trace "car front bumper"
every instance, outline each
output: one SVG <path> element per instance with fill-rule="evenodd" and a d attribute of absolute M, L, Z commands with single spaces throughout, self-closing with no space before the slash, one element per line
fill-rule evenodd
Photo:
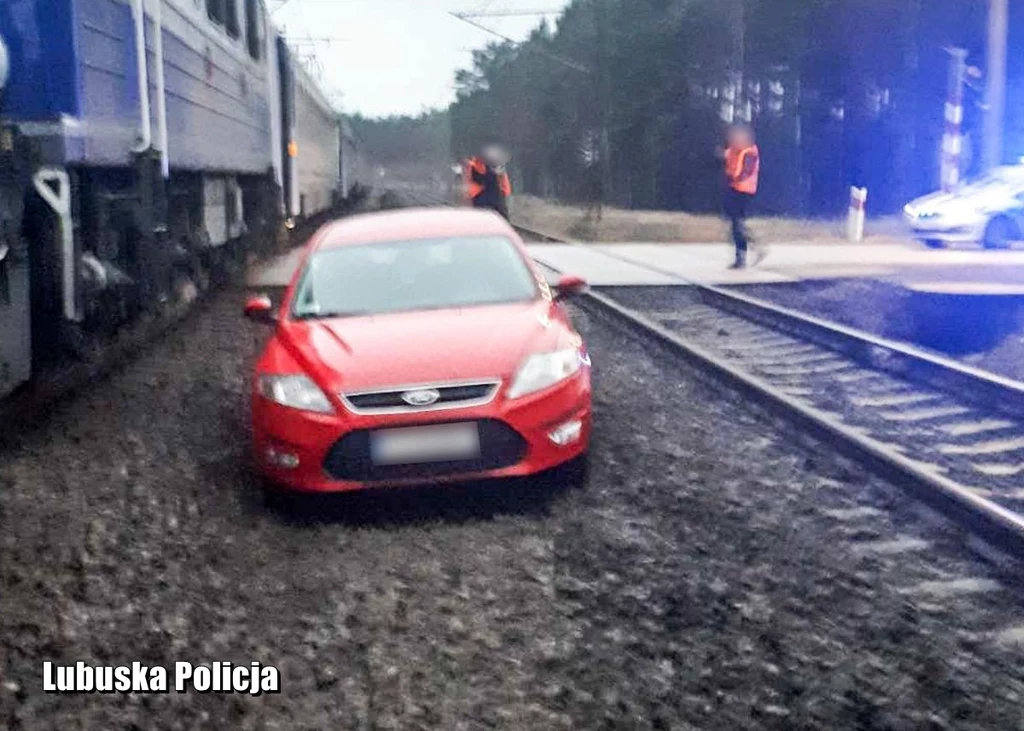
<path fill-rule="evenodd" d="M 503 394 L 487 405 L 427 412 L 380 415 L 358 415 L 345 411 L 333 414 L 318 414 L 284 407 L 255 394 L 252 401 L 254 458 L 258 472 L 274 485 L 288 490 L 308 492 L 339 492 L 375 487 L 527 476 L 541 473 L 581 456 L 588 448 L 591 429 L 591 386 L 588 368 L 554 387 L 513 401 L 505 400 Z M 480 431 L 481 459 L 374 468 L 368 453 L 368 436 L 373 430 L 476 421 Z M 562 445 L 551 436 L 561 428 L 572 433 L 575 422 L 579 422 L 578 435 Z"/>
<path fill-rule="evenodd" d="M 953 244 L 958 243 L 974 243 L 983 240 L 987 220 L 953 221 L 946 219 L 924 219 L 908 216 L 907 220 L 915 238 L 923 241 L 932 240 Z"/>

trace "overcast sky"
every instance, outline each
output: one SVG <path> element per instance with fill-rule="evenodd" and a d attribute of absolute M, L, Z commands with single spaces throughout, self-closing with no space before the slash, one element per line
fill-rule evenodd
<path fill-rule="evenodd" d="M 322 85 L 345 112 L 377 116 L 418 113 L 429 108 L 446 106 L 454 98 L 453 81 L 455 71 L 470 64 L 472 50 L 498 38 L 450 16 L 448 12 L 472 12 L 559 11 L 569 0 L 288 0 L 283 4 L 278 0 L 269 3 L 274 23 L 304 52 L 313 50 L 322 68 Z M 517 41 L 525 39 L 543 16 L 489 17 L 474 20 Z M 554 22 L 558 15 L 549 15 Z"/>

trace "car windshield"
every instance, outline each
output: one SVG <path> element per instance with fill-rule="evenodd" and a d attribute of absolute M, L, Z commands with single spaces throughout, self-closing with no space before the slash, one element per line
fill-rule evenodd
<path fill-rule="evenodd" d="M 504 236 L 464 237 L 351 245 L 316 252 L 309 260 L 301 278 L 292 309 L 293 317 L 300 318 L 383 314 L 405 311 L 459 307 L 528 301 L 539 293 L 534 276 L 513 243 Z"/>

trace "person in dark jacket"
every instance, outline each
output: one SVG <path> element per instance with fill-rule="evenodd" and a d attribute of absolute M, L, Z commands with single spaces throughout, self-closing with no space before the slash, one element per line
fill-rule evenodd
<path fill-rule="evenodd" d="M 466 173 L 467 193 L 472 207 L 494 210 L 507 219 L 509 218 L 508 200 L 512 192 L 510 180 L 506 170 L 508 155 L 496 145 L 487 145 L 479 155 L 469 159 L 466 164 Z"/>

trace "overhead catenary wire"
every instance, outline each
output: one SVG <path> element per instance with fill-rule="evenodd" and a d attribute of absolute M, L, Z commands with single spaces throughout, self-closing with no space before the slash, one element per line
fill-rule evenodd
<path fill-rule="evenodd" d="M 469 13 L 460 13 L 465 18 L 493 18 L 516 17 L 556 15 L 561 14 L 562 10 L 532 10 L 528 11 L 485 11 Z"/>
<path fill-rule="evenodd" d="M 271 17 L 275 15 L 287 6 L 293 1 L 291 0 L 280 0 L 280 3 L 274 9 L 270 10 Z"/>
<path fill-rule="evenodd" d="M 507 36 L 476 22 L 469 17 L 462 13 L 452 12 L 448 12 L 451 16 L 499 38 L 518 47 L 523 44 Z M 538 48 L 532 48 L 533 51 L 567 67 L 586 74 L 592 73 L 588 67 Z"/>
<path fill-rule="evenodd" d="M 336 87 L 324 88 L 324 65 L 319 56 L 318 50 L 322 46 L 333 47 L 334 43 L 349 43 L 352 39 L 346 36 L 324 35 L 315 36 L 311 30 L 314 26 L 310 24 L 306 12 L 305 2 L 292 5 L 301 20 L 300 25 L 304 32 L 300 35 L 289 33 L 283 23 L 278 27 L 281 35 L 303 69 L 318 83 L 319 89 L 327 103 L 337 114 L 342 114 L 343 105 L 340 100 L 344 94 Z M 278 5 L 269 12 L 272 16 L 291 4 L 294 0 L 275 0 Z"/>

